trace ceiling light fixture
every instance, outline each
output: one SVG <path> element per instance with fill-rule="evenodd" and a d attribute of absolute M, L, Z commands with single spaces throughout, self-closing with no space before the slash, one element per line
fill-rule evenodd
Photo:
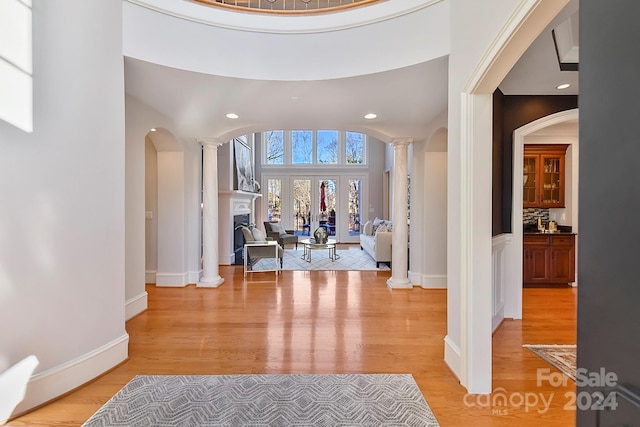
<path fill-rule="evenodd" d="M 556 89 L 561 90 L 565 89 L 570 87 L 570 84 L 566 83 L 562 84 L 561 84 L 556 87 Z"/>
<path fill-rule="evenodd" d="M 150 132 L 155 132 L 156 130 L 156 128 L 152 128 L 151 127 Z"/>
<path fill-rule="evenodd" d="M 375 119 L 377 116 L 377 114 L 373 113 L 369 113 L 364 116 L 365 119 Z"/>
<path fill-rule="evenodd" d="M 240 117 L 237 114 L 233 113 L 230 113 L 226 114 L 226 117 L 230 119 L 237 119 Z"/>

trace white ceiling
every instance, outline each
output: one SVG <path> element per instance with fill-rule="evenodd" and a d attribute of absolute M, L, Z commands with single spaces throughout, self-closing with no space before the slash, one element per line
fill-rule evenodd
<path fill-rule="evenodd" d="M 563 10 L 545 29 L 532 44 L 515 65 L 499 86 L 500 90 L 506 95 L 578 95 L 578 71 L 561 71 L 559 66 L 551 31 L 577 13 L 579 8 L 579 0 L 572 0 Z M 564 90 L 557 90 L 556 86 L 562 83 L 572 84 L 569 88 Z"/>
<path fill-rule="evenodd" d="M 294 128 L 320 129 L 369 130 L 377 137 L 410 137 L 424 134 L 426 124 L 445 111 L 447 103 L 447 57 L 401 69 L 362 76 L 330 80 L 285 82 L 241 79 L 208 75 L 169 68 L 130 58 L 125 58 L 125 84 L 127 93 L 176 121 L 182 129 L 186 129 L 194 136 L 223 136 L 240 128 L 258 131 L 273 128 L 289 129 Z M 369 112 L 377 113 L 378 118 L 370 122 L 362 117 Z M 230 111 L 241 116 L 236 121 L 224 117 Z"/>
<path fill-rule="evenodd" d="M 389 142 L 393 137 L 413 137 L 424 136 L 429 123 L 447 110 L 447 57 L 400 69 L 355 77 L 317 81 L 263 81 L 215 76 L 174 69 L 125 57 L 125 82 L 126 92 L 174 121 L 182 135 L 194 137 L 214 137 L 229 138 L 240 133 L 276 128 L 339 129 L 362 131 Z M 578 94 L 578 72 L 560 71 L 550 31 L 578 10 L 578 0 L 573 0 L 537 39 L 509 73 L 499 87 L 505 95 L 547 94 Z M 571 87 L 563 92 L 554 88 L 564 82 L 571 83 Z M 368 121 L 362 117 L 369 112 L 377 113 L 378 119 Z M 235 120 L 224 118 L 230 111 L 241 116 Z"/>

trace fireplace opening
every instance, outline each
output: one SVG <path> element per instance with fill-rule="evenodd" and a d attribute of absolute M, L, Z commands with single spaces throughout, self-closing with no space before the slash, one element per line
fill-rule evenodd
<path fill-rule="evenodd" d="M 250 222 L 250 214 L 245 214 L 243 215 L 234 215 L 234 249 L 235 259 L 234 264 L 239 265 L 244 264 L 243 257 L 244 237 L 240 226 L 249 226 Z"/>

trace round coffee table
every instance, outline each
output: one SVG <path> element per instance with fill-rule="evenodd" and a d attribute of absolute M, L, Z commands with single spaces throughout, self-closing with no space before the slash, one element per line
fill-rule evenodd
<path fill-rule="evenodd" d="M 304 254 L 300 257 L 310 263 L 311 261 L 311 254 L 312 250 L 323 249 L 329 249 L 329 257 L 332 262 L 339 258 L 339 256 L 336 252 L 336 243 L 337 243 L 335 239 L 328 239 L 326 243 L 315 243 L 315 239 L 306 238 L 300 241 L 304 247 Z"/>

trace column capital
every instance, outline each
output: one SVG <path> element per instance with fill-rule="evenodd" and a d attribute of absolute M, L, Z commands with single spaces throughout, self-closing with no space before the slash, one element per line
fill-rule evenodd
<path fill-rule="evenodd" d="M 391 144 L 394 148 L 399 147 L 406 147 L 414 141 L 413 138 L 393 138 L 391 142 Z"/>
<path fill-rule="evenodd" d="M 210 148 L 208 149 L 214 148 L 216 149 L 224 143 L 225 142 L 221 142 L 219 138 L 213 137 L 208 137 L 204 138 L 198 138 L 195 140 L 205 148 Z"/>

